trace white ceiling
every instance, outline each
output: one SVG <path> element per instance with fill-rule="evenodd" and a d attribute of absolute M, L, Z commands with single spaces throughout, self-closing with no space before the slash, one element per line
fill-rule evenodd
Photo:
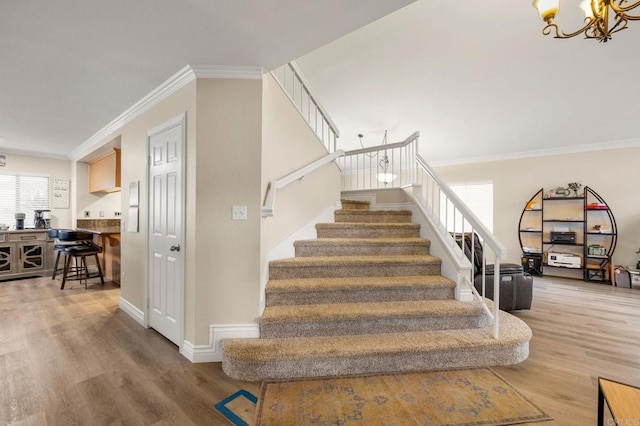
<path fill-rule="evenodd" d="M 0 151 L 64 158 L 120 114 L 186 65 L 217 65 L 262 67 L 267 70 L 294 59 L 415 0 L 145 0 L 73 1 L 61 0 L 6 0 L 0 7 Z"/>
<path fill-rule="evenodd" d="M 421 0 L 296 60 L 311 86 L 341 132 L 340 146 L 359 148 L 357 133 L 363 133 L 366 146 L 379 145 L 387 128 L 390 142 L 400 141 L 416 130 L 421 130 L 421 154 L 430 162 L 444 164 L 617 147 L 640 146 L 639 90 L 637 80 L 640 64 L 640 22 L 631 22 L 628 29 L 614 35 L 611 41 L 603 43 L 578 37 L 567 40 L 557 40 L 541 34 L 543 24 L 529 0 L 504 0 L 456 2 L 448 0 Z M 564 0 L 557 20 L 568 33 L 581 25 L 580 0 Z"/>

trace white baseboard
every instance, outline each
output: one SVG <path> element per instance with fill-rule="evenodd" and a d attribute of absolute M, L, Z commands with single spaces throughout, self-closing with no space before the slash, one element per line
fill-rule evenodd
<path fill-rule="evenodd" d="M 226 324 L 222 325 L 209 325 L 209 345 L 195 345 L 185 340 L 180 349 L 180 353 L 193 363 L 214 362 L 222 362 L 222 340 L 229 338 L 259 338 L 259 328 L 258 324 Z"/>
<path fill-rule="evenodd" d="M 144 327 L 146 327 L 145 320 L 144 316 L 145 316 L 144 312 L 139 309 L 124 298 L 120 297 L 119 302 L 119 307 L 122 311 L 126 313 Z"/>

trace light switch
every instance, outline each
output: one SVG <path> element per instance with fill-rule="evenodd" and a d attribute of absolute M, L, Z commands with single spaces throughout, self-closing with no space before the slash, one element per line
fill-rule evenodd
<path fill-rule="evenodd" d="M 232 206 L 232 220 L 247 220 L 247 206 Z"/>

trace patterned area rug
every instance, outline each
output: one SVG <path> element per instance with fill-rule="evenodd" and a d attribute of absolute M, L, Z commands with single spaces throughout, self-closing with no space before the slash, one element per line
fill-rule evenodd
<path fill-rule="evenodd" d="M 414 373 L 263 382 L 253 425 L 502 425 L 546 421 L 552 419 L 498 375 L 488 368 L 469 369 Z"/>

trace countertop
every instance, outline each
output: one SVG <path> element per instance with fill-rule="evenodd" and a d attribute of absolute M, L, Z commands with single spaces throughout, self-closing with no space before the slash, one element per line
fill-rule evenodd
<path fill-rule="evenodd" d="M 104 228 L 98 229 L 76 228 L 76 230 L 86 232 L 92 233 L 98 235 L 107 235 L 120 234 L 121 232 L 120 227 L 106 227 Z"/>
<path fill-rule="evenodd" d="M 49 229 L 41 228 L 37 228 L 39 229 L 33 228 L 28 228 L 21 230 L 17 230 L 9 228 L 10 229 L 4 230 L 0 230 L 0 233 L 24 233 L 43 232 L 47 232 L 48 230 Z"/>

